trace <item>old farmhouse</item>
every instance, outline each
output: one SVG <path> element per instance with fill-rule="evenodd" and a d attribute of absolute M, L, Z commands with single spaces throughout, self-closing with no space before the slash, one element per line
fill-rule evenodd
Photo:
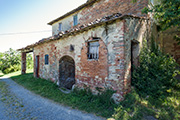
<path fill-rule="evenodd" d="M 97 88 L 104 90 L 109 88 L 114 90 L 117 92 L 112 96 L 117 103 L 122 100 L 124 95 L 130 91 L 131 81 L 131 63 L 138 65 L 138 58 L 143 39 L 148 39 L 150 32 L 150 21 L 147 16 L 141 13 L 142 9 L 149 4 L 149 0 L 140 0 L 136 3 L 132 3 L 131 0 L 88 0 L 86 3 L 60 17 L 48 23 L 48 24 L 52 26 L 52 36 L 41 40 L 33 44 L 19 50 L 22 52 L 22 74 L 24 74 L 26 70 L 26 53 L 33 52 L 34 56 L 34 76 L 50 80 L 54 82 L 61 87 L 68 89 L 75 88 L 73 87 L 84 88 L 89 87 L 94 94 L 98 93 Z"/>

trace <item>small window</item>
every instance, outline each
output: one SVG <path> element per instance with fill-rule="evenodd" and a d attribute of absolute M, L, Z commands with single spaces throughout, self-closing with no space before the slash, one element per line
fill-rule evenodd
<path fill-rule="evenodd" d="M 47 55 L 45 55 L 45 65 L 48 65 L 49 61 L 49 56 Z"/>
<path fill-rule="evenodd" d="M 78 25 L 78 18 L 77 14 L 73 16 L 73 20 L 74 26 Z"/>
<path fill-rule="evenodd" d="M 59 23 L 59 31 L 62 31 L 62 23 Z"/>
<path fill-rule="evenodd" d="M 89 42 L 88 43 L 88 54 L 87 55 L 88 59 L 98 59 L 99 57 L 99 41 L 98 40 L 94 40 Z"/>

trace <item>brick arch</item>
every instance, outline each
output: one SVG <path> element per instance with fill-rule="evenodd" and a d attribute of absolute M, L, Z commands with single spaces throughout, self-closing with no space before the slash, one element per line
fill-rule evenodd
<path fill-rule="evenodd" d="M 102 39 L 99 39 L 99 58 L 96 60 L 89 60 L 87 55 L 88 49 L 88 41 L 92 40 L 94 38 L 92 37 L 91 39 L 90 37 L 82 48 L 81 51 L 81 58 L 79 63 L 78 64 L 80 70 L 77 71 L 77 75 L 76 75 L 78 80 L 79 80 L 78 86 L 80 87 L 84 87 L 84 85 L 90 86 L 91 90 L 96 90 L 96 87 L 104 88 L 106 83 L 106 81 L 108 78 L 108 51 L 106 45 Z"/>
<path fill-rule="evenodd" d="M 72 87 L 75 83 L 75 62 L 73 58 L 67 55 L 66 55 L 62 57 L 61 57 L 59 61 L 59 86 L 67 89 L 71 89 Z"/>

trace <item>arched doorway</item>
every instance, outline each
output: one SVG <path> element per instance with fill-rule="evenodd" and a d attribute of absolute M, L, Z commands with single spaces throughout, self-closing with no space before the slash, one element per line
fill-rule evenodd
<path fill-rule="evenodd" d="M 59 83 L 60 87 L 66 88 L 67 89 L 71 89 L 72 87 L 75 83 L 75 63 L 72 57 L 68 56 L 65 56 L 61 58 L 59 62 Z"/>

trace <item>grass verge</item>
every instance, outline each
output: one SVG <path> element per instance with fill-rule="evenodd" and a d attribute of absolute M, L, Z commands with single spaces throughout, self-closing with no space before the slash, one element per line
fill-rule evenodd
<path fill-rule="evenodd" d="M 106 117 L 106 118 L 111 117 L 111 116 L 114 112 L 114 108 L 118 106 L 117 105 L 113 103 L 113 102 L 110 98 L 114 91 L 108 90 L 100 95 L 96 96 L 91 93 L 90 91 L 82 90 L 75 90 L 69 94 L 62 93 L 58 88 L 59 87 L 50 81 L 39 78 L 34 78 L 32 73 L 30 73 L 23 75 L 18 75 L 18 72 L 11 74 L 8 74 L 9 77 L 10 75 L 12 79 L 19 84 L 32 91 L 35 93 L 52 100 L 66 106 L 69 106 L 73 108 L 85 111 L 89 113 L 94 113 L 99 116 Z"/>
<path fill-rule="evenodd" d="M 119 106 L 116 108 L 115 109 L 114 117 L 115 119 L 124 120 L 165 120 L 180 120 L 180 87 L 177 89 L 174 88 L 171 92 L 171 95 L 166 96 L 164 95 L 158 97 L 160 98 L 154 98 L 150 96 L 145 97 L 141 97 L 135 89 L 132 89 L 131 93 L 127 94 L 125 100 L 121 102 Z M 164 99 L 161 98 L 163 97 Z"/>
<path fill-rule="evenodd" d="M 1 77 L 5 75 L 1 72 L 3 71 L 0 71 L 0 77 Z"/>
<path fill-rule="evenodd" d="M 18 72 L 14 73 L 8 74 L 14 81 L 35 93 L 52 100 L 66 106 L 69 106 L 75 109 L 77 109 L 85 111 L 89 113 L 94 113 L 99 116 L 105 117 L 106 118 L 110 118 L 112 117 L 118 120 L 148 120 L 153 118 L 154 119 L 156 118 L 162 120 L 179 120 L 180 118 L 180 86 L 179 84 L 177 85 L 168 92 L 172 93 L 167 95 L 166 94 L 162 94 L 159 98 L 154 98 L 150 96 L 143 97 L 140 93 L 136 91 L 137 90 L 132 88 L 132 89 L 131 93 L 127 94 L 124 100 L 118 105 L 114 104 L 110 99 L 111 96 L 113 92 L 110 90 L 108 90 L 104 93 L 102 95 L 94 96 L 91 92 L 83 90 L 76 90 L 72 92 L 69 94 L 65 94 L 61 92 L 58 88 L 58 86 L 54 84 L 50 81 L 38 78 L 34 78 L 32 73 L 24 74 L 26 75 L 22 75 L 18 74 L 21 72 Z M 160 99 L 163 98 L 165 99 Z"/>

